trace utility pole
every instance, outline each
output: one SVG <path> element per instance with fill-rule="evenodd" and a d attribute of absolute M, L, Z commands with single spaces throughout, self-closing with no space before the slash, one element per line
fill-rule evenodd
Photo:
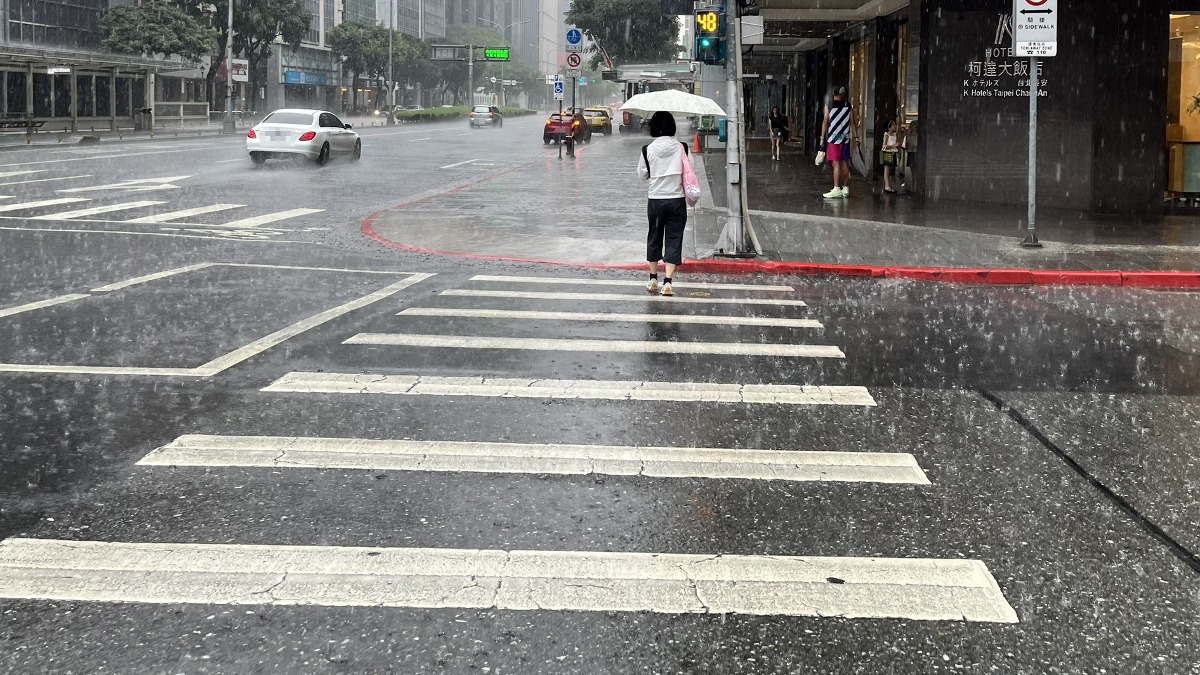
<path fill-rule="evenodd" d="M 228 0 L 228 12 L 227 41 L 225 53 L 226 85 L 227 96 L 226 107 L 226 117 L 225 130 L 229 133 L 233 133 L 236 129 L 233 116 L 234 94 L 232 75 L 232 56 L 233 22 L 234 11 L 233 6 L 234 0 Z"/>
<path fill-rule="evenodd" d="M 474 106 L 474 88 L 473 84 L 474 80 L 474 62 L 475 44 L 468 44 L 468 81 L 467 85 L 468 93 L 468 106 Z"/>
<path fill-rule="evenodd" d="M 740 70 L 741 48 L 740 22 L 737 2 L 727 1 L 725 5 L 727 33 L 733 39 L 727 40 L 726 60 L 727 98 L 726 110 L 727 114 L 726 171 L 728 179 L 727 192 L 729 211 L 726 228 L 730 235 L 734 254 L 741 254 L 746 250 L 742 200 L 741 196 L 742 168 L 740 159 L 741 93 Z"/>
<path fill-rule="evenodd" d="M 395 0 L 390 0 L 389 7 L 388 57 L 388 68 L 387 72 L 388 90 L 388 108 L 386 116 L 388 126 L 395 124 L 395 87 L 393 77 L 393 43 L 395 8 Z"/>

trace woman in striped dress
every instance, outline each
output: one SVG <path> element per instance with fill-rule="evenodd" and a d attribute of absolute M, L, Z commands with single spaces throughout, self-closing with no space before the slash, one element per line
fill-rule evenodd
<path fill-rule="evenodd" d="M 834 90 L 833 101 L 825 108 L 822 136 L 826 144 L 826 159 L 833 165 L 834 188 L 822 196 L 827 199 L 849 198 L 849 189 L 851 140 L 854 130 L 857 126 L 853 108 L 846 99 L 848 90 L 843 86 L 839 86 Z"/>

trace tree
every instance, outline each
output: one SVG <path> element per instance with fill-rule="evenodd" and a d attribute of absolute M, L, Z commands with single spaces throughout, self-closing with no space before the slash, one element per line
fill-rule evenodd
<path fill-rule="evenodd" d="M 577 26 L 598 39 L 615 63 L 619 64 L 673 61 L 679 52 L 677 44 L 679 25 L 676 17 L 663 15 L 659 3 L 642 0 L 574 0 L 566 16 L 567 22 Z M 591 68 L 596 68 L 603 61 L 597 50 L 592 48 Z"/>
<path fill-rule="evenodd" d="M 101 47 L 110 52 L 151 57 L 158 55 L 165 57 L 178 56 L 192 62 L 197 62 L 204 56 L 212 53 L 217 43 L 217 32 L 178 7 L 168 3 L 155 1 L 137 7 L 123 6 L 114 7 L 104 16 L 100 23 L 105 36 Z"/>
<path fill-rule="evenodd" d="M 304 0 L 255 0 L 235 3 L 233 50 L 249 61 L 251 101 L 256 101 L 260 83 L 259 77 L 260 65 L 270 57 L 272 44 L 280 39 L 294 50 L 298 49 L 311 24 L 312 14 L 307 8 Z M 256 104 L 247 107 L 259 109 Z"/>
<path fill-rule="evenodd" d="M 357 88 L 359 74 L 375 75 L 378 71 L 378 65 L 381 61 L 386 64 L 387 54 L 387 30 L 379 26 L 356 21 L 345 21 L 332 29 L 328 34 L 331 49 L 334 54 L 342 58 L 344 70 L 352 74 L 351 89 L 351 107 L 356 110 L 358 105 Z"/>

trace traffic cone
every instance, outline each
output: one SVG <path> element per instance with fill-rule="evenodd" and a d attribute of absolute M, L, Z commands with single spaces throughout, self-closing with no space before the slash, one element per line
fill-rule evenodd
<path fill-rule="evenodd" d="M 698 130 L 695 133 L 693 145 L 693 152 L 698 153 L 702 153 L 702 147 L 700 134 Z"/>

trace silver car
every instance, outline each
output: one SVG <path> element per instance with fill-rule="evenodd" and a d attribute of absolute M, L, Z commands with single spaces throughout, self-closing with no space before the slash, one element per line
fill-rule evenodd
<path fill-rule="evenodd" d="M 300 109 L 281 109 L 273 112 L 247 132 L 246 146 L 254 165 L 262 166 L 268 158 L 305 157 L 323 165 L 333 154 L 345 154 L 356 160 L 361 157 L 361 139 L 352 129 L 350 124 L 345 124 L 335 115 L 327 111 Z"/>

